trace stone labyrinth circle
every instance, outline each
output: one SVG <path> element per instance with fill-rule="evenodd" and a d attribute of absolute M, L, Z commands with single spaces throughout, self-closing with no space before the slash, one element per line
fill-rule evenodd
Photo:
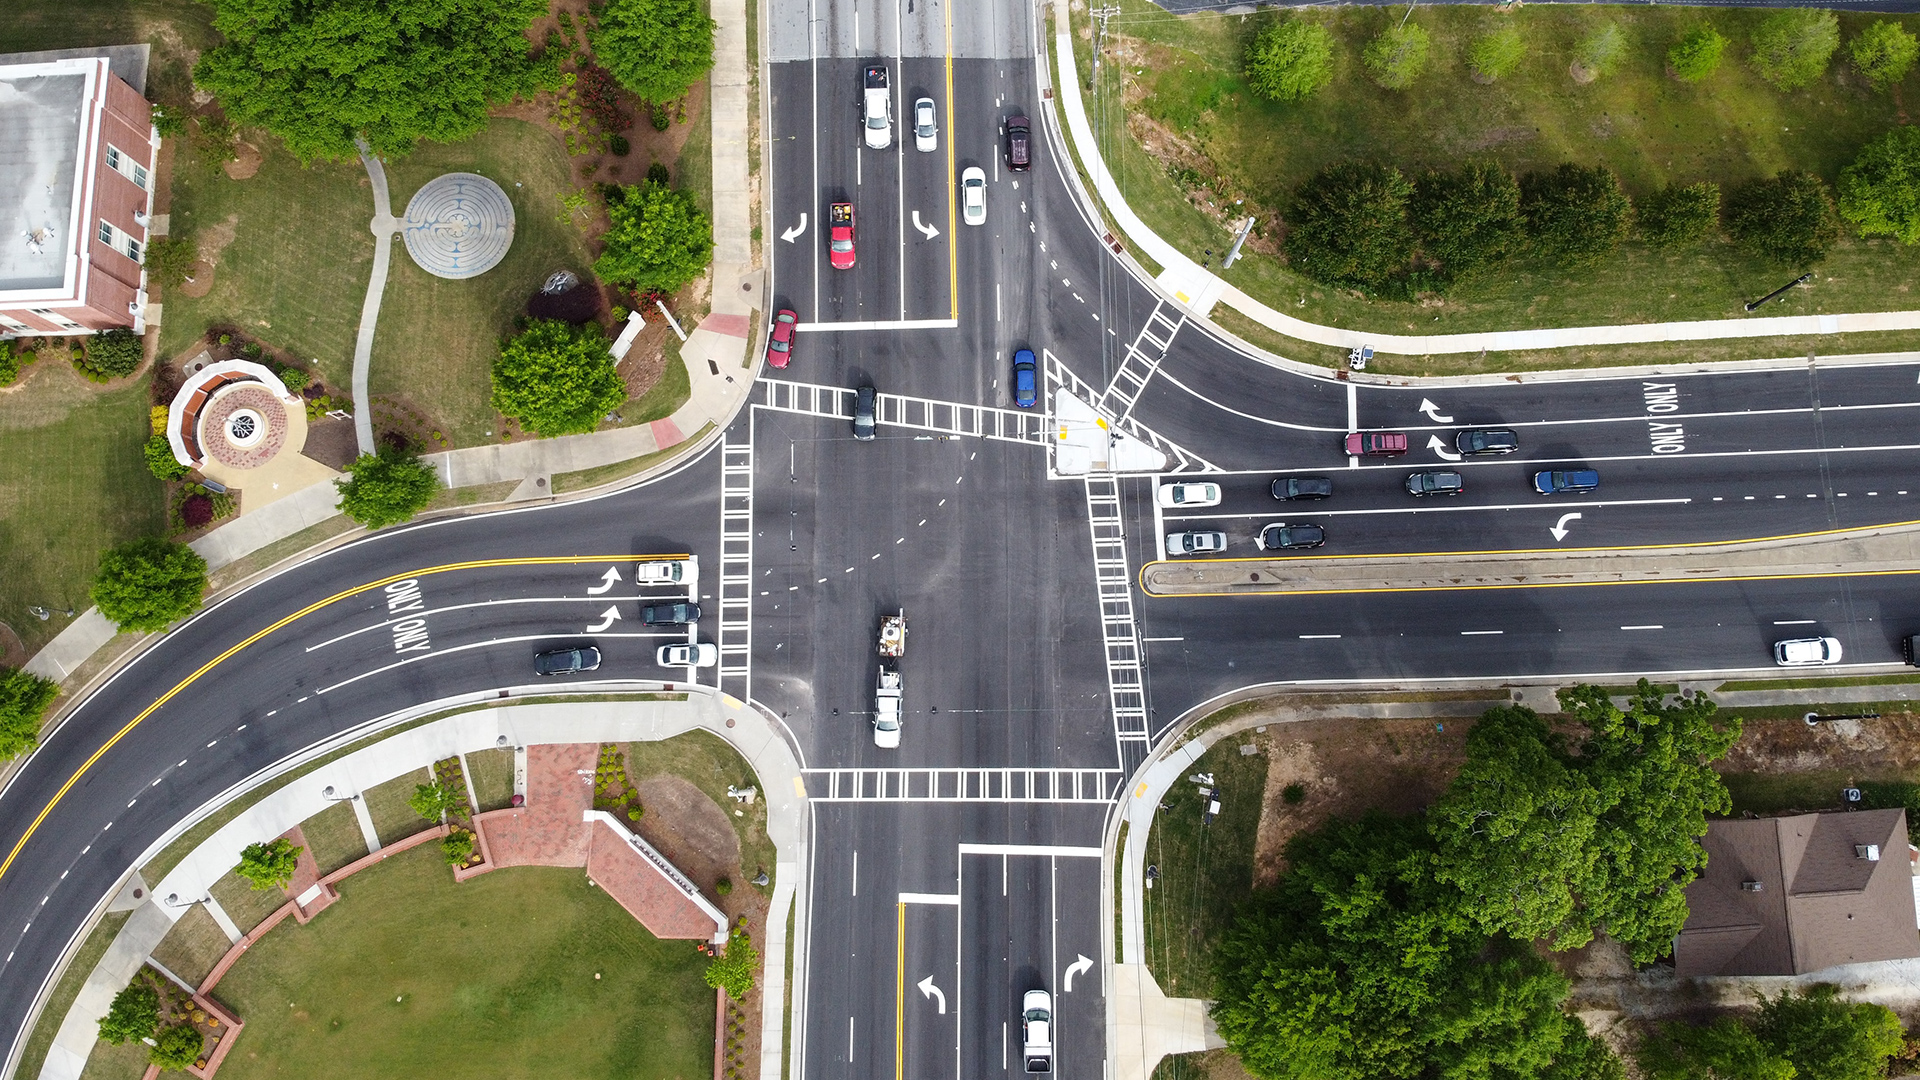
<path fill-rule="evenodd" d="M 486 177 L 469 173 L 451 173 L 432 179 L 413 195 L 406 209 L 403 233 L 408 254 L 424 270 L 441 278 L 462 279 L 477 276 L 497 265 L 509 250 L 514 234 L 514 210 L 503 188 Z"/>

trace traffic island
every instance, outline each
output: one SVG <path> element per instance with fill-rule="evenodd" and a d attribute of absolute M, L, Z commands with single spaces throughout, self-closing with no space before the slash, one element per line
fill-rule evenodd
<path fill-rule="evenodd" d="M 1304 595 L 1335 593 L 1540 588 L 1823 577 L 1850 577 L 1920 573 L 1920 522 L 1729 543 L 1630 548 L 1589 548 L 1508 551 L 1165 561 L 1149 563 L 1140 572 L 1141 589 L 1150 596 Z"/>

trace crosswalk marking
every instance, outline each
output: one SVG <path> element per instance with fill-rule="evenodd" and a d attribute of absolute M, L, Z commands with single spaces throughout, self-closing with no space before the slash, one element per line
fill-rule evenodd
<path fill-rule="evenodd" d="M 1047 418 L 1041 410 L 1016 410 L 882 393 L 876 395 L 876 420 L 878 424 L 955 435 L 1043 445 L 1048 442 Z M 769 410 L 851 420 L 856 391 L 848 388 L 762 378 L 755 406 Z"/>
<path fill-rule="evenodd" d="M 1223 472 L 1220 467 L 1163 437 L 1129 415 L 1113 422 L 1116 429 L 1149 445 L 1167 455 L 1172 465 L 1166 472 Z M 1081 379 L 1062 361 L 1049 351 L 1043 351 L 1049 388 L 1059 385 L 1091 406 L 1099 409 L 1103 395 Z"/>
<path fill-rule="evenodd" d="M 720 614 L 717 642 L 719 653 L 719 688 L 741 700 L 750 700 L 752 560 L 753 554 L 753 458 L 752 431 L 750 422 L 743 440 L 736 442 L 732 430 L 724 437 L 722 449 L 722 505 L 720 575 L 717 596 Z"/>
<path fill-rule="evenodd" d="M 1161 312 L 1169 306 L 1162 300 L 1146 320 L 1096 407 L 1122 424 L 1128 420 L 1135 402 L 1164 359 L 1174 336 L 1184 324 L 1187 315 L 1176 307 L 1179 319 L 1171 319 Z M 1143 348 L 1143 342 L 1151 348 Z"/>
<path fill-rule="evenodd" d="M 1131 597 L 1131 579 L 1120 502 L 1119 482 L 1112 474 L 1094 474 L 1085 479 L 1086 492 L 1111 705 L 1115 734 L 1123 761 L 1137 759 L 1150 739 L 1141 656 Z"/>
<path fill-rule="evenodd" d="M 804 772 L 809 797 L 815 801 L 862 802 L 1112 802 L 1117 796 L 1125 775 L 1119 770 L 1097 769 L 938 768 L 850 769 L 811 769 Z"/>

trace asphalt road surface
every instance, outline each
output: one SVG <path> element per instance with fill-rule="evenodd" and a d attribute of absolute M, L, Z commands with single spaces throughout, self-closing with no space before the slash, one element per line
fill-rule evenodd
<path fill-rule="evenodd" d="M 174 629 L 82 704 L 0 795 L 0 1041 L 15 1053 L 29 1010 L 87 917 L 158 838 L 232 787 L 315 743 L 425 701 L 534 684 L 532 653 L 579 642 L 602 648 L 605 666 L 564 685 L 661 676 L 652 651 L 665 641 L 717 639 L 722 585 L 749 600 L 727 632 L 748 643 L 724 678 L 791 729 L 813 796 L 793 1052 L 814 1078 L 1019 1074 L 1018 997 L 1034 987 L 1054 993 L 1062 1080 L 1105 1076 L 1101 956 L 1097 846 L 1127 773 L 1169 723 L 1220 695 L 1251 685 L 1595 677 L 1768 670 L 1773 639 L 1831 633 L 1845 644 L 1848 671 L 1897 664 L 1897 637 L 1920 628 L 1920 578 L 1905 576 L 1453 593 L 1187 598 L 1102 593 L 1098 573 L 1136 575 L 1172 530 L 1221 530 L 1238 557 L 1268 521 L 1309 521 L 1327 528 L 1325 555 L 1702 543 L 1920 520 L 1920 363 L 1903 360 L 1737 372 L 1525 381 L 1434 390 L 1368 386 L 1271 367 L 1209 334 L 1114 260 L 1064 174 L 1034 62 L 1032 12 L 1013 4 L 856 3 L 775 4 L 769 23 L 771 297 L 803 322 L 790 367 L 767 375 L 726 435 L 726 452 L 750 463 L 750 555 L 722 563 L 722 449 L 617 496 L 391 529 L 276 575 Z M 1116 519 L 1126 558 L 1097 567 L 1088 482 L 1055 475 L 1040 424 L 1012 402 L 1009 363 L 1020 347 L 1043 356 L 1043 416 L 1057 391 L 1078 392 L 1223 487 L 1220 505 L 1176 512 L 1156 506 L 1157 477 L 1121 478 Z M 902 745 L 883 751 L 871 738 L 878 619 L 903 609 L 909 618 Z M 700 559 L 697 627 L 640 626 L 641 602 L 677 594 L 632 585 L 634 558 L 683 552 Z M 888 67 L 895 129 L 887 150 L 864 149 L 856 113 L 866 65 Z M 924 405 L 855 442 L 840 391 L 863 384 Z M 1479 425 L 1514 429 L 1521 448 L 1509 457 L 1453 461 L 1455 433 Z M 856 266 L 830 269 L 822 215 L 841 200 L 856 204 Z M 1596 492 L 1542 499 L 1529 488 L 1532 471 L 1579 465 L 1602 473 Z M 1350 430 L 1404 430 L 1413 449 L 1397 459 L 1349 459 L 1340 444 Z M 1331 476 L 1334 497 L 1311 505 L 1275 502 L 1267 487 L 1281 475 Z M 956 184 L 969 165 L 988 174 L 986 225 L 959 223 Z M 1020 113 L 1034 118 L 1033 170 L 1006 169 L 1003 124 Z M 1467 488 L 1455 498 L 1409 497 L 1407 473 L 1457 469 Z M 903 125 L 920 95 L 936 102 L 937 149 L 916 150 Z M 964 772 L 963 788 L 931 792 L 904 768 Z M 1139 731 L 1116 710 L 1137 677 L 1145 722 Z"/>

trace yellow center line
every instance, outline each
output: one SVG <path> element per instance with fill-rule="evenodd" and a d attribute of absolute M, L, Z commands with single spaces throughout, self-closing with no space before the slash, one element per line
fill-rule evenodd
<path fill-rule="evenodd" d="M 577 557 L 533 557 L 469 561 L 393 574 L 343 591 L 284 617 L 223 651 L 166 692 L 120 729 L 91 755 L 60 788 L 33 820 L 0 866 L 0 878 L 4 877 L 23 849 L 52 811 L 80 780 L 106 753 L 156 711 L 226 660 L 271 634 L 306 616 L 341 601 L 401 580 L 463 570 L 519 566 L 555 565 L 590 562 L 636 562 L 688 556 L 682 555 L 632 555 Z"/>
<path fill-rule="evenodd" d="M 904 1027 L 905 923 L 906 903 L 898 903 L 897 931 L 896 1007 L 896 1080 L 904 1080 Z"/>

